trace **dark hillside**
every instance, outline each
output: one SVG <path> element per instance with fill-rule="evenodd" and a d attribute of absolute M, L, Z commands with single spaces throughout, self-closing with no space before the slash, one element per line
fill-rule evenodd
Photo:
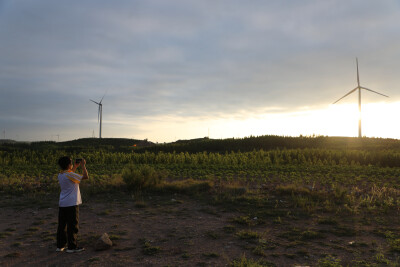
<path fill-rule="evenodd" d="M 141 140 L 121 138 L 83 138 L 74 140 L 62 142 L 46 141 L 35 142 L 29 143 L 8 143 L 0 145 L 0 150 L 10 151 L 23 149 L 44 151 L 45 150 L 64 150 L 68 152 L 78 151 L 82 152 L 83 151 L 106 150 L 112 152 L 112 151 L 119 152 L 129 152 L 136 148 L 141 148 L 151 146 L 155 144 L 146 140 Z"/>
<path fill-rule="evenodd" d="M 145 147 L 154 145 L 155 144 L 146 140 L 142 140 L 122 138 L 101 138 L 103 139 L 95 138 L 80 138 L 82 139 L 77 139 L 75 140 L 57 143 L 60 146 L 74 146 L 89 147 L 96 148 L 104 146 L 112 146 L 116 148 L 121 147 L 131 147 L 135 145 L 138 147 Z"/>
<path fill-rule="evenodd" d="M 145 152 L 186 152 L 190 153 L 207 152 L 215 152 L 222 153 L 234 151 L 235 152 L 250 152 L 256 150 L 262 150 L 266 151 L 280 149 L 316 149 L 339 150 L 354 151 L 352 150 L 382 152 L 391 150 L 395 152 L 400 151 L 400 140 L 394 139 L 372 138 L 338 137 L 328 137 L 324 136 L 306 137 L 304 136 L 296 137 L 274 136 L 269 136 L 250 137 L 242 138 L 218 139 L 201 138 L 188 140 L 179 140 L 172 143 L 156 144 L 146 140 L 142 140 L 122 138 L 85 138 L 62 142 L 47 141 L 27 143 L 10 143 L 0 144 L 0 150 L 9 151 L 24 149 L 45 151 L 43 150 L 63 150 L 67 152 L 79 152 L 105 150 L 111 152 L 129 152 L 134 151 L 138 153 Z"/>
<path fill-rule="evenodd" d="M 247 152 L 255 150 L 292 149 L 306 149 L 304 148 L 319 149 L 346 150 L 400 150 L 400 140 L 393 139 L 371 138 L 337 137 L 327 137 L 323 136 L 311 137 L 306 137 L 302 136 L 298 137 L 268 136 L 260 136 L 258 137 L 249 137 L 237 139 L 210 139 L 206 138 L 189 140 L 179 140 L 177 142 L 143 148 L 140 148 L 136 151 L 147 151 L 156 152 L 160 151 L 167 152 L 187 152 L 191 153 L 202 152 L 226 152 L 235 151 Z"/>

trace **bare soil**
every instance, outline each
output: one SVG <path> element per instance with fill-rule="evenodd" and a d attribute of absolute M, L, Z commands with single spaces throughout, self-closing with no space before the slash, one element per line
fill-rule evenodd
<path fill-rule="evenodd" d="M 58 209 L 56 195 L 47 195 L 47 199 L 43 198 L 33 201 L 29 198 L 1 196 L 0 201 L 0 266 L 231 266 L 233 262 L 243 258 L 256 260 L 267 266 L 314 266 L 328 256 L 339 259 L 344 266 L 366 266 L 367 262 L 379 265 L 387 262 L 398 263 L 399 253 L 390 251 L 388 240 L 383 233 L 388 231 L 395 235 L 399 234 L 398 214 L 389 214 L 383 217 L 374 217 L 362 215 L 345 217 L 332 214 L 320 214 L 312 216 L 302 216 L 289 209 L 284 209 L 285 199 L 272 199 L 270 203 L 275 203 L 279 213 L 270 213 L 270 217 L 258 218 L 252 213 L 230 205 L 217 205 L 185 195 L 170 194 L 158 195 L 147 195 L 137 199 L 125 193 L 84 197 L 84 204 L 80 206 L 80 221 L 79 244 L 87 249 L 83 252 L 71 254 L 64 252 L 56 252 L 55 238 Z M 108 233 L 113 242 L 113 248 L 103 251 L 94 251 L 94 243 L 102 233 Z M 376 256 L 382 254 L 381 259 Z"/>

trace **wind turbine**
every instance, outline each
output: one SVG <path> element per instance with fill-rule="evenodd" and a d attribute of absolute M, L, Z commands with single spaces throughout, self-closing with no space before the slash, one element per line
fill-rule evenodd
<path fill-rule="evenodd" d="M 338 102 L 342 99 L 349 95 L 357 90 L 358 90 L 358 101 L 359 113 L 358 132 L 358 137 L 360 138 L 362 137 L 361 126 L 361 89 L 363 89 L 377 94 L 381 95 L 385 97 L 390 97 L 386 95 L 385 95 L 367 88 L 360 86 L 359 72 L 358 63 L 358 58 L 356 58 L 357 72 L 357 80 L 358 86 L 339 99 L 332 104 L 334 104 Z"/>
<path fill-rule="evenodd" d="M 91 101 L 98 105 L 98 122 L 100 123 L 99 128 L 99 138 L 101 138 L 102 126 L 102 101 L 105 95 L 105 93 L 99 103 L 95 101 L 90 99 L 90 101 Z"/>

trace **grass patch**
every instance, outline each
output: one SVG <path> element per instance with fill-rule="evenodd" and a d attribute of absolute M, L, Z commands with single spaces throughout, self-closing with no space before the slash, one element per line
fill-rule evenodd
<path fill-rule="evenodd" d="M 310 230 L 307 230 L 301 233 L 301 240 L 308 240 L 321 238 L 324 236 L 321 233 Z"/>
<path fill-rule="evenodd" d="M 266 254 L 264 250 L 264 247 L 261 245 L 260 245 L 256 246 L 256 247 L 252 249 L 252 252 L 256 255 L 261 256 L 265 256 Z"/>
<path fill-rule="evenodd" d="M 400 239 L 396 239 L 392 240 L 389 242 L 390 244 L 391 251 L 398 252 L 400 252 Z"/>
<path fill-rule="evenodd" d="M 317 266 L 320 267 L 342 267 L 341 262 L 340 264 L 341 260 L 338 258 L 333 257 L 335 256 L 328 255 L 323 258 L 318 260 Z"/>
<path fill-rule="evenodd" d="M 259 245 L 260 246 L 264 249 L 266 249 L 271 250 L 276 248 L 278 246 L 275 243 L 270 240 L 263 239 L 259 239 L 258 241 Z"/>
<path fill-rule="evenodd" d="M 139 242 L 142 243 L 142 251 L 144 255 L 154 255 L 160 252 L 161 250 L 161 248 L 160 247 L 151 245 L 151 242 L 145 239 L 139 239 Z"/>
<path fill-rule="evenodd" d="M 142 165 L 128 164 L 122 171 L 122 180 L 126 183 L 128 190 L 133 191 L 139 192 L 145 189 L 149 189 L 154 188 L 159 185 L 166 175 L 164 172 L 156 170 L 153 166 L 147 165 Z"/>
<path fill-rule="evenodd" d="M 234 260 L 230 265 L 233 267 L 270 267 L 275 266 L 275 264 L 267 262 L 260 261 L 254 260 L 250 258 L 249 259 L 244 255 L 242 255 L 240 259 Z"/>
<path fill-rule="evenodd" d="M 248 216 L 238 216 L 240 217 L 236 217 L 231 220 L 232 222 L 243 225 L 249 226 L 253 224 L 253 223 L 250 217 Z"/>
<path fill-rule="evenodd" d="M 235 226 L 231 225 L 227 225 L 223 227 L 223 231 L 226 233 L 234 233 L 236 229 Z"/>
<path fill-rule="evenodd" d="M 258 233 L 254 231 L 248 231 L 245 230 L 241 231 L 235 234 L 241 239 L 249 240 L 253 240 L 259 238 L 260 238 L 260 237 L 259 233 Z"/>
<path fill-rule="evenodd" d="M 213 187 L 213 183 L 210 181 L 199 181 L 192 179 L 185 179 L 187 180 L 175 181 L 171 182 L 162 184 L 158 188 L 159 191 L 164 192 L 168 192 L 185 194 L 190 196 L 197 195 L 207 192 L 211 192 L 210 191 Z"/>

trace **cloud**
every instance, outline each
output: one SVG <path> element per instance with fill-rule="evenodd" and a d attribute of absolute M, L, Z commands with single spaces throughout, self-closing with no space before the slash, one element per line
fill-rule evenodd
<path fill-rule="evenodd" d="M 66 114 L 73 118 L 79 118 L 96 126 L 97 108 L 89 99 L 98 100 L 107 92 L 104 102 L 105 119 L 115 120 L 155 118 L 164 116 L 207 119 L 250 116 L 262 112 L 294 112 L 304 106 L 319 108 L 328 104 L 356 86 L 354 57 L 359 56 L 362 84 L 389 95 L 395 100 L 399 98 L 396 89 L 400 55 L 397 48 L 400 42 L 398 20 L 400 9 L 398 1 L 375 2 L 371 1 L 250 1 L 186 1 L 182 0 L 164 1 L 60 1 L 40 0 L 34 2 L 5 0 L 0 7 L 0 115 L 5 126 L 26 121 L 56 125 L 58 119 Z M 69 126 L 77 121 L 66 119 Z"/>

